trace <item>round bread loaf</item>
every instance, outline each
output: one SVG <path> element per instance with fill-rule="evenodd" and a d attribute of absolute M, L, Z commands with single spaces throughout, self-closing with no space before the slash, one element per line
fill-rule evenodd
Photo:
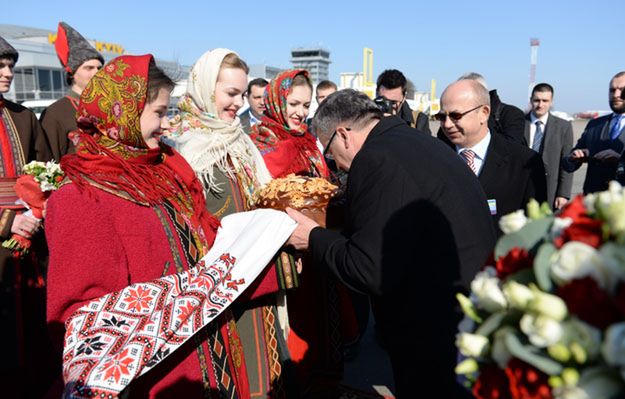
<path fill-rule="evenodd" d="M 260 208 L 269 208 L 283 211 L 288 207 L 298 210 L 310 217 L 322 226 L 326 225 L 326 210 L 331 199 L 336 195 L 337 187 L 326 180 L 322 178 L 299 176 L 292 174 L 282 178 L 274 179 L 261 189 L 255 193 L 255 207 Z"/>

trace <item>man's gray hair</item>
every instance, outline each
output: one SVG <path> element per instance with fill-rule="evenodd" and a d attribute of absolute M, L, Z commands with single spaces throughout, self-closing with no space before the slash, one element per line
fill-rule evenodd
<path fill-rule="evenodd" d="M 466 80 L 464 79 L 470 80 L 474 80 L 478 82 L 485 88 L 488 90 L 488 86 L 486 81 L 484 77 L 480 74 L 475 72 L 468 72 L 459 77 L 457 80 Z"/>
<path fill-rule="evenodd" d="M 344 89 L 331 94 L 320 105 L 316 112 L 312 122 L 312 131 L 318 136 L 325 138 L 329 137 L 340 123 L 346 123 L 356 129 L 362 128 L 373 119 L 382 119 L 383 113 L 367 95 L 352 89 Z"/>

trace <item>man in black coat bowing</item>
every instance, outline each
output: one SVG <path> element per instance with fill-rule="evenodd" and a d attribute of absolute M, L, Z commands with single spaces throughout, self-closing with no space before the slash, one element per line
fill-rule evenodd
<path fill-rule="evenodd" d="M 347 183 L 347 228 L 341 233 L 325 229 L 296 211 L 288 209 L 289 214 L 300 224 L 288 242 L 298 249 L 309 249 L 317 265 L 326 265 L 345 285 L 370 296 L 374 315 L 392 363 L 398 398 L 429 397 L 452 398 L 465 397 L 469 393 L 456 383 L 454 369 L 456 358 L 454 339 L 460 315 L 454 296 L 460 287 L 465 287 L 483 264 L 494 245 L 495 235 L 484 194 L 477 179 L 455 154 L 443 144 L 428 135 L 417 135 L 398 117 L 384 118 L 373 102 L 364 94 L 348 89 L 331 94 L 320 106 L 313 121 L 313 128 L 326 148 L 326 154 L 332 156 L 340 168 L 349 172 Z"/>

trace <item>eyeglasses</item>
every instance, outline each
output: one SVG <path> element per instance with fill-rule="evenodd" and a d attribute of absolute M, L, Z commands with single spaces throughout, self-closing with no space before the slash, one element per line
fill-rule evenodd
<path fill-rule="evenodd" d="M 328 152 L 332 142 L 334 139 L 337 133 L 337 130 L 335 130 L 331 136 L 327 144 L 324 149 L 323 154 L 324 157 L 328 159 L 334 159 L 333 155 L 329 153 Z M 351 131 L 351 128 L 344 128 L 348 131 Z"/>
<path fill-rule="evenodd" d="M 434 117 L 437 121 L 444 122 L 448 117 L 454 122 L 458 122 L 463 117 L 469 113 L 478 109 L 485 105 L 483 104 L 462 113 L 458 112 L 452 112 L 447 114 L 442 112 L 437 113 Z"/>

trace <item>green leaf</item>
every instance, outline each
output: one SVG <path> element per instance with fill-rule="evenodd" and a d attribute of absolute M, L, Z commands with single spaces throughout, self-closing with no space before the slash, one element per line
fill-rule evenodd
<path fill-rule="evenodd" d="M 534 261 L 534 272 L 538 286 L 545 292 L 551 292 L 553 286 L 550 275 L 550 267 L 553 256 L 557 253 L 557 250 L 553 244 L 549 243 L 545 243 L 540 246 Z"/>
<path fill-rule="evenodd" d="M 495 248 L 495 259 L 499 259 L 501 256 L 505 256 L 510 250 L 516 247 L 530 251 L 534 246 L 544 238 L 549 230 L 553 221 L 553 215 L 542 219 L 531 221 L 518 231 L 504 236 L 499 239 Z"/>
<path fill-rule="evenodd" d="M 507 310 L 503 310 L 494 313 L 485 320 L 475 332 L 475 334 L 484 335 L 482 336 L 488 337 L 499 328 L 504 320 L 508 314 Z"/>
<path fill-rule="evenodd" d="M 504 341 L 509 352 L 515 357 L 527 363 L 551 376 L 562 374 L 563 366 L 559 363 L 542 354 L 538 348 L 530 345 L 524 345 L 516 334 L 510 333 L 505 336 Z"/>

